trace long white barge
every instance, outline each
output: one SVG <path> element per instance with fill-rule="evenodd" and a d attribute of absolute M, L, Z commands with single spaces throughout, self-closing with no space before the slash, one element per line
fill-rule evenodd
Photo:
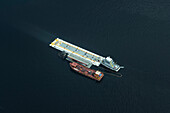
<path fill-rule="evenodd" d="M 98 66 L 101 64 L 106 67 L 117 72 L 118 70 L 119 72 L 120 68 L 124 68 L 124 67 L 119 65 L 114 62 L 112 58 L 108 57 L 104 58 L 106 57 L 101 56 L 89 51 L 77 46 L 63 40 L 58 38 L 57 38 L 49 45 L 52 47 L 63 52 L 67 53 L 69 58 L 70 58 L 77 61 L 81 62 L 86 65 L 85 66 L 89 68 L 93 65 Z"/>

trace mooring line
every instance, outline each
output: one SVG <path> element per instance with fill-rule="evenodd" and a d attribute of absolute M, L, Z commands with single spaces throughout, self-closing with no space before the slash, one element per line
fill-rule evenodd
<path fill-rule="evenodd" d="M 106 69 L 102 67 L 97 67 L 104 70 L 105 71 L 109 71 L 107 72 L 102 72 L 107 74 L 110 75 L 115 76 L 120 78 L 120 77 L 124 76 L 120 73 L 116 73 L 110 70 Z M 109 73 L 108 74 L 108 72 L 109 72 Z"/>

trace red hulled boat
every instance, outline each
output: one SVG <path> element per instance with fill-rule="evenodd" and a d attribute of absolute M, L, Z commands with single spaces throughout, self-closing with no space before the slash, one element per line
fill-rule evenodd
<path fill-rule="evenodd" d="M 97 71 L 86 67 L 79 64 L 75 62 L 71 62 L 70 65 L 71 68 L 76 71 L 79 72 L 79 73 L 89 77 L 98 81 L 99 81 L 103 78 L 104 74 L 101 72 L 97 70 Z"/>

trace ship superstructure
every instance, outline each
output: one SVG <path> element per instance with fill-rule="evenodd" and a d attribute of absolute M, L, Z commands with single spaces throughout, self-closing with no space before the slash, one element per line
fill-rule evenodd
<path fill-rule="evenodd" d="M 66 53 L 68 54 L 67 57 L 71 59 L 75 60 L 82 63 L 85 66 L 89 68 L 93 65 L 98 66 L 101 64 L 106 67 L 117 72 L 117 71 L 121 70 L 119 69 L 124 67 L 123 66 L 119 66 L 118 64 L 114 62 L 112 58 L 108 57 L 104 58 L 106 57 L 101 56 L 89 51 L 77 46 L 63 40 L 58 38 L 57 38 L 49 45 L 52 47 L 56 49 Z"/>

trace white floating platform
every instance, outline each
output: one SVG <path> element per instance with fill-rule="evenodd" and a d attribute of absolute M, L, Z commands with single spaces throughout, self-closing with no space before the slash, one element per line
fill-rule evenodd
<path fill-rule="evenodd" d="M 102 60 L 105 59 L 105 58 L 101 56 L 96 54 L 84 49 L 72 44 L 61 39 L 58 38 L 54 40 L 50 45 L 52 47 L 56 49 L 62 51 L 66 51 L 64 52 L 68 53 L 68 55 L 72 54 L 78 57 L 80 57 L 80 59 L 83 59 L 88 61 L 92 63 L 93 65 L 98 66 L 99 66 Z"/>
<path fill-rule="evenodd" d="M 108 57 L 106 57 L 106 58 L 89 51 L 77 46 L 65 41 L 61 39 L 58 38 L 54 40 L 50 45 L 52 47 L 58 50 L 63 51 L 68 54 L 69 59 L 70 58 L 78 61 L 81 62 L 86 65 L 86 67 L 90 68 L 92 65 L 99 66 L 101 64 L 106 67 L 117 72 L 118 70 L 119 72 L 120 68 L 124 68 L 124 67 L 119 65 L 112 60 L 112 58 Z"/>

